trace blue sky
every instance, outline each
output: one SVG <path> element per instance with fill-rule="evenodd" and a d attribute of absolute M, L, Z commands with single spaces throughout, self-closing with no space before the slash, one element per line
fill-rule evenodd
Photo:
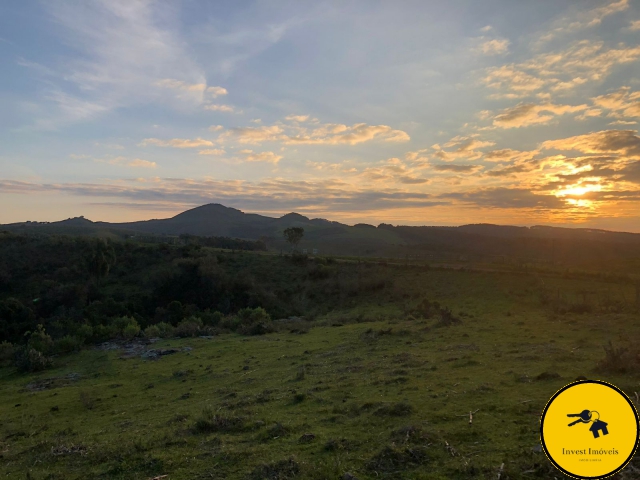
<path fill-rule="evenodd" d="M 508 224 L 556 224 L 640 231 L 640 139 L 636 125 L 640 112 L 640 5 L 632 0 L 515 2 L 506 0 L 468 1 L 339 2 L 259 1 L 29 1 L 0 3 L 0 102 L 0 222 L 57 220 L 80 214 L 95 220 L 119 221 L 167 217 L 194 206 L 213 202 L 274 216 L 292 211 L 351 223 L 450 224 L 485 222 Z"/>

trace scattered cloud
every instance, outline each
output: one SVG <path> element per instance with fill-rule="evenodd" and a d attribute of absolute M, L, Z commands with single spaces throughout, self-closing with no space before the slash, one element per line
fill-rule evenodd
<path fill-rule="evenodd" d="M 592 99 L 594 104 L 603 109 L 611 111 L 608 116 L 618 118 L 633 118 L 640 117 L 640 91 L 632 92 L 629 87 L 623 87 L 614 92 L 596 97 Z"/>
<path fill-rule="evenodd" d="M 607 130 L 555 140 L 549 140 L 542 143 L 541 148 L 546 149 L 553 149 L 563 151 L 577 151 L 589 154 L 613 153 L 631 157 L 640 157 L 640 138 L 635 130 Z"/>
<path fill-rule="evenodd" d="M 243 160 L 249 162 L 264 162 L 277 164 L 283 157 L 274 153 L 270 151 L 260 152 L 255 152 L 252 150 L 246 149 L 240 151 L 239 154 L 243 156 Z"/>
<path fill-rule="evenodd" d="M 500 55 L 508 53 L 508 49 L 510 42 L 508 39 L 494 39 L 490 40 L 484 41 L 479 45 L 479 51 L 485 55 Z"/>
<path fill-rule="evenodd" d="M 112 165 L 124 166 L 134 168 L 156 168 L 157 166 L 156 162 L 154 162 L 138 158 L 131 159 L 121 156 L 111 158 L 103 158 L 101 159 L 97 158 L 93 160 L 101 163 L 106 163 Z"/>
<path fill-rule="evenodd" d="M 227 95 L 228 93 L 227 89 L 219 86 L 210 86 L 206 88 L 206 93 L 212 97 L 212 98 L 216 98 L 219 96 Z"/>
<path fill-rule="evenodd" d="M 481 165 L 461 164 L 441 164 L 432 166 L 433 170 L 441 172 L 471 173 L 475 173 L 483 168 Z"/>
<path fill-rule="evenodd" d="M 163 79 L 156 82 L 155 84 L 160 87 L 186 91 L 189 92 L 196 92 L 201 93 L 205 91 L 207 87 L 205 83 L 190 84 L 184 81 L 173 79 Z"/>
<path fill-rule="evenodd" d="M 627 10 L 629 6 L 629 0 L 616 0 L 608 4 L 581 12 L 571 17 L 562 18 L 556 22 L 557 26 L 545 34 L 541 35 L 538 45 L 549 41 L 561 35 L 569 33 L 574 33 L 584 29 L 594 27 L 600 25 L 604 18 Z"/>
<path fill-rule="evenodd" d="M 483 160 L 491 162 L 501 162 L 526 161 L 530 160 L 536 156 L 539 152 L 538 150 L 528 151 L 522 151 L 511 149 L 501 149 L 499 150 L 495 150 L 485 153 L 483 157 Z"/>
<path fill-rule="evenodd" d="M 208 128 L 209 130 L 210 131 L 215 132 L 222 131 L 224 128 L 224 126 L 220 125 L 213 125 Z"/>
<path fill-rule="evenodd" d="M 385 142 L 405 142 L 410 139 L 409 135 L 403 131 L 394 129 L 385 125 L 369 125 L 361 123 L 350 126 L 339 124 L 323 124 L 313 128 L 302 127 L 297 125 L 278 125 L 254 127 L 240 127 L 230 129 L 222 135 L 224 139 L 234 139 L 240 143 L 251 144 L 259 144 L 265 142 L 280 142 L 285 145 L 336 145 L 340 144 L 353 145 L 374 140 L 379 140 Z"/>
<path fill-rule="evenodd" d="M 152 145 L 162 147 L 185 148 L 196 148 L 206 146 L 214 146 L 213 142 L 201 138 L 191 139 L 180 139 L 176 138 L 167 140 L 164 140 L 156 138 L 147 138 L 142 141 L 138 146 L 147 146 Z"/>
<path fill-rule="evenodd" d="M 615 48 L 605 48 L 604 42 L 598 41 L 583 40 L 575 43 L 563 51 L 538 54 L 528 61 L 489 68 L 481 81 L 489 88 L 498 91 L 492 98 L 522 98 L 541 93 L 565 93 L 573 90 L 577 87 L 591 81 L 600 81 L 609 75 L 614 67 L 637 61 L 640 57 L 640 46 L 627 46 L 621 43 Z"/>
<path fill-rule="evenodd" d="M 288 116 L 284 118 L 289 121 L 304 122 L 308 121 L 310 117 L 309 115 L 292 115 L 294 114 Z"/>
<path fill-rule="evenodd" d="M 633 31 L 637 31 L 640 30 L 640 20 L 636 20 L 632 21 L 629 27 L 629 29 Z"/>
<path fill-rule="evenodd" d="M 493 208 L 530 208 L 559 209 L 565 207 L 565 202 L 554 195 L 544 195 L 536 194 L 528 189 L 518 188 L 492 188 L 482 189 L 470 192 L 454 193 L 442 194 L 441 198 L 455 199 L 468 204 Z"/>
<path fill-rule="evenodd" d="M 197 153 L 200 155 L 209 155 L 218 156 L 223 155 L 227 152 L 223 149 L 203 149 L 205 150 L 201 150 Z"/>
<path fill-rule="evenodd" d="M 209 105 L 205 105 L 203 109 L 211 111 L 216 111 L 228 113 L 232 113 L 236 112 L 235 107 L 231 106 L 232 105 L 216 104 L 211 104 Z"/>
<path fill-rule="evenodd" d="M 587 105 L 580 105 L 576 106 L 566 105 L 558 105 L 550 103 L 537 105 L 538 104 L 530 104 L 522 103 L 514 107 L 509 108 L 494 117 L 493 121 L 493 125 L 502 128 L 517 128 L 539 124 L 547 124 L 553 120 L 556 116 L 583 111 L 587 109 Z"/>

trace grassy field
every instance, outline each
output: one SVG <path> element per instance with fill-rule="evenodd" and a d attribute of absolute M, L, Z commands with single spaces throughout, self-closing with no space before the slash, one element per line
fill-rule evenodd
<path fill-rule="evenodd" d="M 539 415 L 547 400 L 561 387 L 579 377 L 604 379 L 620 387 L 633 398 L 640 385 L 636 374 L 610 373 L 597 367 L 604 357 L 604 344 L 631 345 L 640 332 L 640 316 L 627 308 L 613 308 L 635 298 L 632 285 L 548 275 L 441 270 L 396 266 L 370 268 L 393 279 L 393 287 L 364 300 L 341 300 L 339 308 L 315 319 L 313 328 L 287 329 L 261 336 L 242 336 L 231 332 L 207 338 L 191 338 L 111 344 L 55 358 L 55 369 L 31 374 L 19 374 L 12 368 L 0 368 L 0 478 L 65 479 L 104 478 L 127 479 L 165 478 L 169 480 L 217 478 L 277 479 L 298 478 L 323 479 L 407 478 L 424 479 L 473 478 L 500 479 L 565 478 L 553 468 L 539 448 Z M 461 323 L 442 327 L 436 318 L 422 319 L 415 308 L 424 298 L 449 307 Z M 600 304 L 597 313 L 571 313 L 578 302 Z M 141 357 L 147 350 L 175 350 L 154 360 Z M 340 268 L 365 268 L 356 264 Z"/>

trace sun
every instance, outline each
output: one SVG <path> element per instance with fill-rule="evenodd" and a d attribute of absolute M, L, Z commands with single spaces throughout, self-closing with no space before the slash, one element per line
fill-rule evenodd
<path fill-rule="evenodd" d="M 555 194 L 557 197 L 574 196 L 581 196 L 587 193 L 594 192 L 598 192 L 602 190 L 602 186 L 599 184 L 591 184 L 587 185 L 577 184 L 568 187 L 564 189 L 556 191 Z"/>

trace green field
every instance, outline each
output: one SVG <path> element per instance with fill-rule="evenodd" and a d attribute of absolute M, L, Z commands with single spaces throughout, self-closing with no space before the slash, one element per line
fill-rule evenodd
<path fill-rule="evenodd" d="M 418 478 L 422 479 L 473 478 L 500 479 L 563 478 L 540 451 L 539 416 L 547 400 L 561 387 L 579 377 L 603 379 L 621 387 L 632 399 L 640 388 L 635 361 L 627 355 L 622 365 L 603 363 L 607 343 L 633 351 L 640 329 L 640 317 L 633 307 L 633 284 L 564 275 L 484 272 L 343 263 L 334 274 L 363 280 L 384 277 L 390 282 L 380 290 L 370 292 L 322 298 L 323 309 L 315 305 L 313 319 L 273 321 L 275 333 L 247 336 L 221 330 L 206 338 L 168 338 L 149 343 L 142 335 L 129 342 L 112 341 L 108 349 L 87 345 L 82 351 L 54 357 L 54 368 L 35 373 L 19 373 L 11 366 L 0 370 L 0 478 L 67 479 L 96 478 L 147 479 L 167 475 L 167 480 L 217 478 L 279 479 Z M 296 271 L 289 258 L 243 254 L 244 264 Z M 460 322 L 447 324 L 437 316 L 419 314 L 423 299 L 446 306 Z M 154 360 L 141 358 L 150 349 L 177 350 Z M 629 467 L 621 478 L 635 478 Z"/>

